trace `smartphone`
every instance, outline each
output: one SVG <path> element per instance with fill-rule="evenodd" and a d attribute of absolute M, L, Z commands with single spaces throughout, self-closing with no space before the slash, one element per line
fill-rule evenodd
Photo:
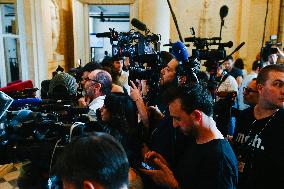
<path fill-rule="evenodd" d="M 149 170 L 154 170 L 154 168 L 150 166 L 146 163 L 145 162 L 141 162 L 141 166 L 146 169 Z"/>

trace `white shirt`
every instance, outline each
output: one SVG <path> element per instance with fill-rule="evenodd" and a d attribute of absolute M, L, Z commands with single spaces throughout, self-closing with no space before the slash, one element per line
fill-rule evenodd
<path fill-rule="evenodd" d="M 238 92 L 238 85 L 236 80 L 233 76 L 229 75 L 228 76 L 220 85 L 217 90 L 219 92 L 231 92 L 235 91 Z M 216 99 L 217 101 L 221 98 L 217 97 Z"/>
<path fill-rule="evenodd" d="M 257 73 L 253 72 L 245 76 L 243 80 L 240 88 L 239 89 L 238 96 L 238 100 L 239 110 L 243 110 L 249 107 L 250 106 L 244 103 L 243 92 L 243 88 L 248 86 L 248 85 L 253 79 L 257 77 Z"/>
<path fill-rule="evenodd" d="M 126 71 L 128 72 L 122 70 L 121 74 L 118 78 L 118 86 L 119 84 L 122 88 L 123 86 L 127 91 L 129 96 L 130 92 L 130 86 L 128 84 L 129 71 Z"/>
<path fill-rule="evenodd" d="M 97 109 L 101 108 L 104 104 L 104 102 L 105 96 L 100 96 L 96 98 L 89 104 L 89 110 L 88 115 L 90 119 L 90 121 L 97 121 L 97 118 L 96 113 Z"/>

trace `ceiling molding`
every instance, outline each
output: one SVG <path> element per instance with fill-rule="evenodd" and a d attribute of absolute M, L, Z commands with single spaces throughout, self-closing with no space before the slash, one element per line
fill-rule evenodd
<path fill-rule="evenodd" d="M 119 5 L 122 4 L 120 5 L 127 4 L 132 4 L 136 1 L 134 0 L 77 0 L 83 3 L 92 4 L 106 4 L 104 5 L 113 4 Z"/>

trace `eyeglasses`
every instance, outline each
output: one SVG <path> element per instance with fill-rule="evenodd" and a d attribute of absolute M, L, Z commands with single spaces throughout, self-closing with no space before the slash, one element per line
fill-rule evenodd
<path fill-rule="evenodd" d="M 85 81 L 89 81 L 91 80 L 87 77 L 82 77 L 82 80 Z"/>
<path fill-rule="evenodd" d="M 88 82 L 86 81 L 91 81 L 97 83 L 101 83 L 99 81 L 95 79 L 93 80 L 88 77 L 83 78 L 81 79 L 85 81 Z"/>
<path fill-rule="evenodd" d="M 257 93 L 259 92 L 248 87 L 244 87 L 243 89 L 244 93 L 249 94 L 247 93 L 254 92 L 252 93 Z"/>

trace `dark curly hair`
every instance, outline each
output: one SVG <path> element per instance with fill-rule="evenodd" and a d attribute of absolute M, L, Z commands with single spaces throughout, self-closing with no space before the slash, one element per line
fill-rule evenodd
<path fill-rule="evenodd" d="M 167 96 L 166 101 L 169 103 L 173 102 L 176 99 L 180 99 L 181 101 L 182 108 L 185 112 L 190 113 L 195 110 L 199 110 L 201 111 L 208 116 L 212 116 L 213 114 L 213 100 L 211 95 L 206 87 L 206 86 L 199 84 L 194 84 L 194 85 L 187 87 L 182 87 L 172 88 L 169 92 Z"/>
<path fill-rule="evenodd" d="M 73 139 L 70 144 L 67 145 L 57 159 L 55 165 L 53 169 L 54 173 L 62 179 L 68 181 L 72 183 L 78 188 L 83 188 L 83 180 L 95 181 L 102 185 L 105 189 L 119 189 L 124 185 L 128 185 L 128 174 L 129 166 L 126 154 L 123 148 L 120 143 L 116 141 L 113 137 L 108 134 L 104 133 L 100 133 L 91 133 L 85 136 L 78 137 Z"/>

